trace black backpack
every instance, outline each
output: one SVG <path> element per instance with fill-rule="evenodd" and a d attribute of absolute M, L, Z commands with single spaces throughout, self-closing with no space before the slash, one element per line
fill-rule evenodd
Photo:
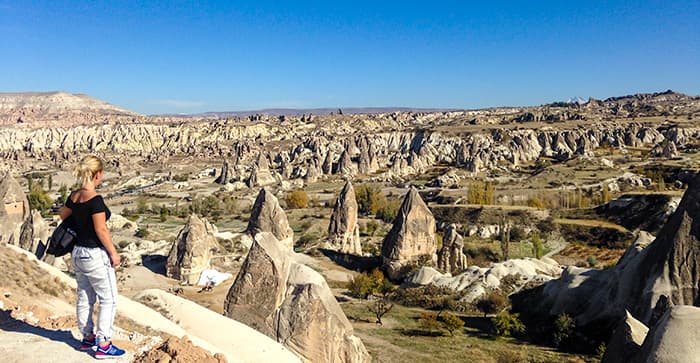
<path fill-rule="evenodd" d="M 71 215 L 59 224 L 49 238 L 46 253 L 58 257 L 62 256 L 72 251 L 73 248 L 77 239 L 77 228 L 75 218 Z"/>

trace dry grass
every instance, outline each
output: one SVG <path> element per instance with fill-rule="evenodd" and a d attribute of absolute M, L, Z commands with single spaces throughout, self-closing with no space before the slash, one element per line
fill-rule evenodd
<path fill-rule="evenodd" d="M 557 218 L 559 219 L 554 219 L 554 223 L 563 224 L 575 225 L 579 226 L 592 227 L 597 227 L 613 229 L 621 232 L 628 233 L 629 231 L 624 227 L 620 225 L 605 221 L 601 220 L 577 219 L 573 219 Z"/>
<path fill-rule="evenodd" d="M 0 286 L 12 290 L 22 291 L 26 295 L 31 297 L 40 296 L 45 293 L 46 294 L 66 300 L 72 299 L 74 295 L 73 289 L 65 284 L 57 278 L 47 273 L 41 269 L 36 261 L 31 261 L 23 254 L 17 253 L 4 246 L 0 246 L 0 271 L 3 271 L 3 279 L 0 279 Z"/>

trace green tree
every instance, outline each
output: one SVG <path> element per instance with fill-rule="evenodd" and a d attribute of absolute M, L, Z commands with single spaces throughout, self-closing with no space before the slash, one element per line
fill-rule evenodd
<path fill-rule="evenodd" d="M 533 253 L 534 257 L 538 259 L 542 257 L 544 252 L 544 249 L 542 241 L 540 235 L 536 232 L 532 234 Z"/>
<path fill-rule="evenodd" d="M 476 307 L 479 311 L 483 312 L 485 317 L 489 314 L 494 314 L 505 308 L 507 304 L 505 297 L 498 293 L 494 291 L 479 299 L 476 303 Z"/>
<path fill-rule="evenodd" d="M 387 206 L 387 198 L 379 188 L 370 185 L 362 184 L 355 189 L 356 200 L 358 204 L 358 210 L 361 214 L 368 215 L 368 214 L 375 215 L 381 210 Z"/>
<path fill-rule="evenodd" d="M 67 185 L 61 184 L 58 191 L 60 195 L 60 202 L 64 204 L 67 199 L 68 195 L 68 190 L 66 186 Z"/>
<path fill-rule="evenodd" d="M 50 197 L 47 192 L 43 189 L 41 185 L 37 184 L 33 184 L 29 194 L 28 195 L 28 200 L 30 209 L 34 209 L 38 210 L 42 212 L 47 210 L 51 207 L 52 201 Z"/>
<path fill-rule="evenodd" d="M 51 191 L 53 187 L 53 174 L 49 174 L 48 177 L 48 186 L 47 184 L 48 191 Z"/>

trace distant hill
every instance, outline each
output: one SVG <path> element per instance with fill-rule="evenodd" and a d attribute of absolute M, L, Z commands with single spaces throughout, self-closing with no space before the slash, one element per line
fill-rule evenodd
<path fill-rule="evenodd" d="M 1 93 L 0 94 L 0 124 L 35 123 L 66 124 L 103 122 L 105 117 L 135 117 L 140 115 L 136 113 L 113 105 L 84 94 L 75 94 L 59 91 L 54 92 Z"/>
<path fill-rule="evenodd" d="M 343 114 L 372 114 L 396 112 L 436 112 L 451 111 L 456 109 L 434 108 L 389 107 L 354 107 L 350 108 L 314 108 L 304 109 L 282 108 L 276 108 L 256 110 L 239 111 L 208 112 L 193 114 L 162 114 L 153 116 L 170 117 L 182 117 L 215 118 L 246 117 L 256 115 L 278 116 L 282 115 L 287 116 L 299 116 L 312 114 L 315 115 L 327 115 L 332 113 L 337 114 L 340 109 Z"/>

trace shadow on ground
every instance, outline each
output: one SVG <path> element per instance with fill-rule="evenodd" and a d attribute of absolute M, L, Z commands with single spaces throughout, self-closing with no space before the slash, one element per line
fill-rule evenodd
<path fill-rule="evenodd" d="M 80 351 L 79 347 L 80 341 L 74 338 L 71 332 L 67 330 L 51 330 L 31 325 L 23 321 L 13 318 L 9 310 L 0 310 L 0 331 L 15 332 L 37 335 L 56 342 L 64 343 L 76 351 Z"/>
<path fill-rule="evenodd" d="M 374 256 L 370 257 L 359 256 L 350 254 L 341 253 L 336 251 L 324 249 L 318 249 L 321 253 L 330 259 L 335 263 L 345 268 L 356 271 L 365 272 L 370 271 L 381 266 L 381 257 Z"/>
<path fill-rule="evenodd" d="M 166 256 L 153 254 L 154 255 L 142 255 L 142 265 L 151 271 L 151 272 L 165 276 L 166 274 L 166 266 L 167 258 Z"/>

